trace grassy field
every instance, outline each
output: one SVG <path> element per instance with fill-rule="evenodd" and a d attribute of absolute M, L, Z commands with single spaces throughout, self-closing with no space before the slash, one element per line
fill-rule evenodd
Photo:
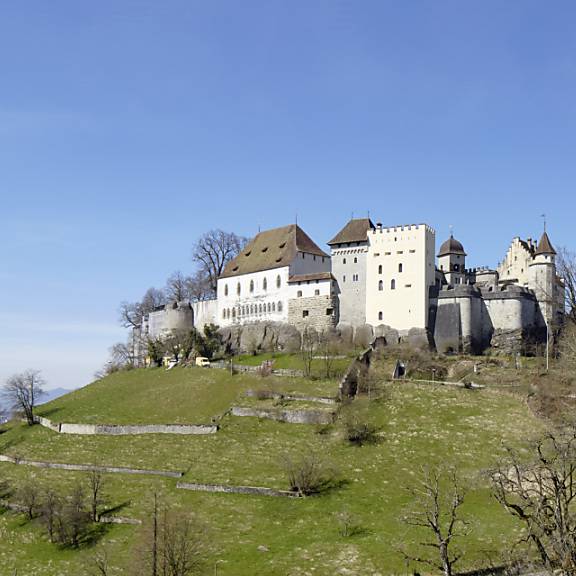
<path fill-rule="evenodd" d="M 456 467 L 472 488 L 463 512 L 472 520 L 472 534 L 460 543 L 466 553 L 460 569 L 479 567 L 485 560 L 487 550 L 495 554 L 508 548 L 517 535 L 512 520 L 491 498 L 485 474 L 503 452 L 503 445 L 521 446 L 542 430 L 542 423 L 532 416 L 522 398 L 497 389 L 475 390 L 403 383 L 386 385 L 383 401 L 361 403 L 365 416 L 380 428 L 380 442 L 358 448 L 345 442 L 340 422 L 329 428 L 224 416 L 219 433 L 209 436 L 80 437 L 60 435 L 43 428 L 12 424 L 0 438 L 0 452 L 29 458 L 78 463 L 91 463 L 184 471 L 186 481 L 251 485 L 288 488 L 282 464 L 286 456 L 313 453 L 337 468 L 343 486 L 320 496 L 297 500 L 222 494 L 193 493 L 176 489 L 176 480 L 122 475 L 106 476 L 109 505 L 122 506 L 121 515 L 147 519 L 153 492 L 159 492 L 168 507 L 195 512 L 206 525 L 210 543 L 206 573 L 225 575 L 371 575 L 404 572 L 407 566 L 397 548 L 419 536 L 399 521 L 411 501 L 405 488 L 415 483 L 423 465 L 443 464 Z M 51 419 L 64 421 L 119 422 L 202 422 L 226 411 L 249 388 L 271 387 L 296 393 L 335 393 L 337 382 L 308 382 L 302 379 L 275 379 L 234 375 L 218 370 L 178 369 L 141 371 L 115 375 L 42 407 Z M 0 514 L 0 574 L 12 575 L 15 568 L 26 575 L 81 575 L 94 552 L 106 549 L 117 574 L 125 574 L 132 561 L 130 551 L 138 537 L 139 528 L 113 525 L 96 545 L 76 551 L 61 550 L 48 543 L 40 528 L 11 513 Z M 32 478 L 40 485 L 70 489 L 76 482 L 86 482 L 86 474 L 30 468 L 1 463 L 0 473 L 16 485 Z M 345 511 L 354 516 L 362 531 L 353 537 L 344 537 L 339 534 L 337 516 Z"/>

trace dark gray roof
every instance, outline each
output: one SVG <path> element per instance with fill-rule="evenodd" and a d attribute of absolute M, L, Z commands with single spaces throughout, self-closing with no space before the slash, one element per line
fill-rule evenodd
<path fill-rule="evenodd" d="M 319 280 L 331 280 L 335 279 L 333 275 L 329 272 L 319 272 L 315 273 L 303 274 L 298 275 L 294 275 L 290 276 L 288 282 L 291 283 Z"/>
<path fill-rule="evenodd" d="M 449 239 L 444 242 L 441 246 L 438 255 L 440 257 L 451 254 L 467 256 L 466 255 L 462 244 L 458 241 L 451 235 Z"/>
<path fill-rule="evenodd" d="M 324 257 L 329 257 L 325 252 L 321 250 L 305 232 L 297 225 L 284 226 L 259 233 L 239 254 L 239 255 L 227 264 L 220 278 L 229 277 L 271 269 L 289 266 L 296 256 L 298 252 L 302 252 Z"/>
<path fill-rule="evenodd" d="M 375 228 L 373 222 L 368 218 L 362 218 L 360 219 L 351 219 L 336 235 L 333 239 L 328 242 L 330 246 L 338 244 L 367 241 L 367 231 Z"/>
<path fill-rule="evenodd" d="M 554 249 L 546 232 L 544 232 L 539 242 L 536 250 L 534 255 L 546 254 L 550 254 L 555 255 L 556 253 L 555 249 Z"/>

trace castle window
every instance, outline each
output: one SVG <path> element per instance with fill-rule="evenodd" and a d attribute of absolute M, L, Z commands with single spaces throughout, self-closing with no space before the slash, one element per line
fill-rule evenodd
<path fill-rule="evenodd" d="M 391 282 L 391 289 L 394 290 L 396 289 L 396 283 L 395 279 L 392 279 Z"/>
<path fill-rule="evenodd" d="M 259 314 L 262 314 L 263 310 L 262 305 L 261 303 L 259 306 Z"/>
<path fill-rule="evenodd" d="M 378 313 L 378 320 L 382 321 L 383 319 L 383 312 L 381 311 L 379 312 Z"/>
<path fill-rule="evenodd" d="M 254 291 L 254 282 L 252 279 L 250 282 L 250 293 L 253 293 Z"/>
<path fill-rule="evenodd" d="M 354 258 L 354 263 L 357 263 L 357 257 Z"/>
<path fill-rule="evenodd" d="M 225 284 L 224 291 L 224 295 L 227 296 L 228 296 L 228 286 L 229 285 Z"/>
<path fill-rule="evenodd" d="M 304 252 L 300 253 L 302 254 L 302 259 L 305 259 L 305 253 Z"/>
<path fill-rule="evenodd" d="M 320 291 L 321 290 L 317 289 L 315 291 L 315 296 L 319 296 L 320 295 Z"/>
<path fill-rule="evenodd" d="M 282 287 L 281 286 L 281 279 L 280 275 L 277 275 L 276 282 L 277 289 L 278 288 Z"/>
<path fill-rule="evenodd" d="M 300 290 L 298 291 L 297 292 L 297 297 L 302 297 L 302 291 Z"/>
<path fill-rule="evenodd" d="M 333 309 L 331 308 L 327 308 L 326 310 L 326 314 L 327 316 L 331 316 L 333 313 Z"/>
<path fill-rule="evenodd" d="M 316 258 L 316 255 L 313 255 L 313 259 L 315 262 Z"/>
<path fill-rule="evenodd" d="M 343 264 L 346 264 L 347 262 L 346 258 L 343 258 Z"/>
<path fill-rule="evenodd" d="M 304 318 L 309 316 L 309 311 L 307 310 L 303 310 L 302 313 L 302 317 Z"/>
<path fill-rule="evenodd" d="M 239 281 L 237 284 L 237 295 L 240 295 L 241 293 L 241 285 Z"/>
<path fill-rule="evenodd" d="M 267 290 L 267 280 L 265 277 L 263 280 L 263 290 Z"/>
<path fill-rule="evenodd" d="M 383 291 L 383 282 L 381 279 L 378 283 L 378 289 L 379 291 Z"/>
<path fill-rule="evenodd" d="M 379 265 L 378 268 L 378 274 L 382 274 L 383 267 L 381 266 L 383 265 Z"/>
<path fill-rule="evenodd" d="M 346 280 L 346 275 L 343 275 L 343 281 L 345 284 Z"/>
<path fill-rule="evenodd" d="M 235 319 L 236 317 L 236 310 L 234 307 L 232 310 L 232 318 Z"/>
<path fill-rule="evenodd" d="M 268 303 L 267 306 L 267 310 L 269 314 L 272 310 L 272 306 L 271 303 Z"/>
<path fill-rule="evenodd" d="M 272 304 L 272 312 L 275 312 L 276 310 L 276 305 L 274 301 Z"/>
<path fill-rule="evenodd" d="M 410 253 L 414 253 L 417 252 L 413 249 L 410 249 L 409 252 Z"/>
<path fill-rule="evenodd" d="M 278 312 L 282 312 L 282 303 L 283 302 L 279 301 L 277 306 L 277 310 Z"/>
<path fill-rule="evenodd" d="M 398 265 L 398 272 L 401 273 L 403 272 L 403 265 L 404 264 L 400 263 Z"/>
<path fill-rule="evenodd" d="M 225 319 L 226 319 L 226 311 L 227 310 L 223 309 L 222 314 L 222 318 Z"/>
<path fill-rule="evenodd" d="M 405 286 L 406 288 L 410 288 L 413 286 L 410 284 L 406 284 Z"/>

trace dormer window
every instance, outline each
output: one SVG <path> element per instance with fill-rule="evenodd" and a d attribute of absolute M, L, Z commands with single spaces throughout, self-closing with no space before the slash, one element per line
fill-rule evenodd
<path fill-rule="evenodd" d="M 251 255 L 251 251 L 249 251 L 245 253 L 246 258 L 247 257 Z"/>
<path fill-rule="evenodd" d="M 261 249 L 263 250 L 261 250 L 264 254 L 268 249 L 268 247 L 267 246 Z"/>

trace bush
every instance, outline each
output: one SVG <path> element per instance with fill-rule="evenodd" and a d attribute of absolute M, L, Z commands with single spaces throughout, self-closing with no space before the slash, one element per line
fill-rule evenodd
<path fill-rule="evenodd" d="M 290 490 L 305 496 L 319 493 L 328 489 L 334 486 L 336 482 L 337 474 L 334 468 L 328 465 L 319 457 L 311 452 L 295 458 L 286 457 L 284 463 L 284 467 Z"/>
<path fill-rule="evenodd" d="M 348 406 L 344 411 L 343 422 L 343 426 L 344 436 L 347 441 L 353 445 L 360 446 L 377 443 L 380 439 L 379 432 L 379 428 L 370 421 L 368 411 L 364 405 L 360 405 L 357 403 Z"/>

